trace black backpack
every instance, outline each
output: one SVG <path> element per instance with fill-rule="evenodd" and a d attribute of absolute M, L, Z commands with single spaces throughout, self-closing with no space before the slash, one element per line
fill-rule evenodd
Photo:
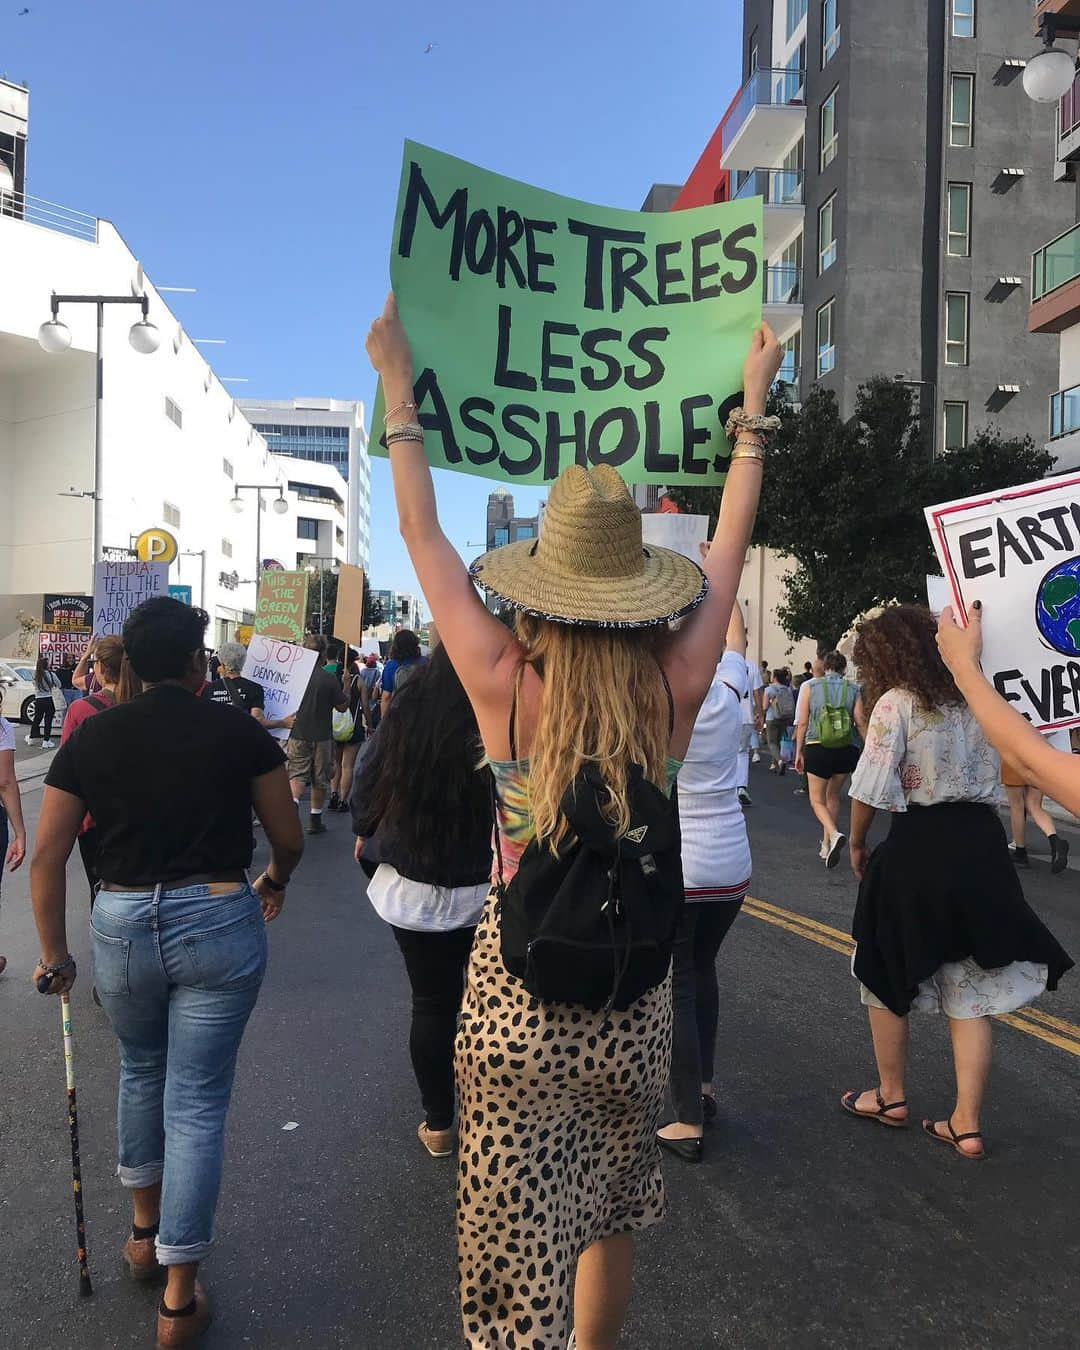
<path fill-rule="evenodd" d="M 544 1002 L 581 1004 L 595 1011 L 623 1010 L 664 980 L 670 967 L 673 939 L 685 899 L 676 788 L 667 795 L 647 780 L 640 766 L 632 764 L 627 788 L 632 823 L 621 839 L 602 811 L 609 792 L 596 766 L 583 767 L 563 797 L 561 808 L 571 829 L 554 854 L 548 844 L 531 840 L 509 885 L 504 885 L 501 845 L 496 828 L 502 956 L 506 970 L 520 978 L 529 993 Z"/>

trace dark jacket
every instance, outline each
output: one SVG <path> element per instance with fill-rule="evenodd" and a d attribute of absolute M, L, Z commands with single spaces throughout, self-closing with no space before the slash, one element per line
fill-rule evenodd
<path fill-rule="evenodd" d="M 357 757 L 350 800 L 354 833 L 365 840 L 360 864 L 370 879 L 380 862 L 390 864 L 403 876 L 421 883 L 446 887 L 477 886 L 490 879 L 492 871 L 492 810 L 476 811 L 474 803 L 462 802 L 445 818 L 422 823 L 437 843 L 435 866 L 421 866 L 408 848 L 366 807 L 372 788 L 381 770 L 381 748 L 387 729 L 394 727 L 392 713 L 365 743 Z M 462 746 L 462 754 L 469 754 L 469 746 Z M 486 768 L 481 772 L 489 778 L 490 770 Z"/>

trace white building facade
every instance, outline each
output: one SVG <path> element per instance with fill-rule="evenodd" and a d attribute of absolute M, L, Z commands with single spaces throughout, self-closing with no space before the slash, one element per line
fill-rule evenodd
<path fill-rule="evenodd" d="M 157 525 L 177 538 L 181 555 L 173 565 L 169 581 L 192 586 L 192 599 L 210 612 L 212 643 L 233 635 L 255 610 L 256 520 L 261 520 L 259 553 L 295 566 L 299 514 L 310 506 L 299 491 L 289 492 L 291 468 L 275 458 L 169 309 L 112 223 L 22 196 L 16 210 L 0 209 L 0 653 L 8 649 L 19 607 L 33 614 L 43 592 L 88 593 L 92 588 L 94 493 L 101 498 L 101 554 L 123 557 L 141 531 Z M 105 306 L 100 472 L 95 475 L 95 384 L 96 315 L 94 304 L 63 305 L 59 316 L 72 332 L 71 347 L 56 356 L 43 351 L 36 337 L 55 293 L 84 296 L 144 296 L 162 338 L 157 352 L 141 356 L 128 342 L 128 327 L 140 317 L 138 304 Z M 338 499 L 318 507 L 319 516 L 344 516 L 344 483 L 334 470 L 329 485 L 322 471 L 310 477 Z M 285 495 L 290 507 L 283 515 L 269 508 L 277 496 Z M 262 486 L 263 511 L 256 513 L 257 492 L 237 484 Z M 239 514 L 230 504 L 238 494 L 247 508 Z"/>
<path fill-rule="evenodd" d="M 370 518 L 371 477 L 364 402 L 323 398 L 298 398 L 291 400 L 240 399 L 239 406 L 259 433 L 263 435 L 275 456 L 334 469 L 347 484 L 345 554 L 343 561 L 368 569 L 370 565 Z M 303 471 L 295 463 L 289 470 L 290 476 L 303 479 Z"/>

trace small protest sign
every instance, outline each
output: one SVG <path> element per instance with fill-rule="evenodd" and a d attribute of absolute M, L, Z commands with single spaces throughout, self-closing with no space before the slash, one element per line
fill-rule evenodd
<path fill-rule="evenodd" d="M 550 484 L 568 464 L 612 465 L 631 483 L 722 485 L 731 450 L 723 429 L 729 411 L 741 401 L 741 371 L 751 331 L 762 317 L 762 198 L 667 213 L 644 213 L 595 206 L 519 183 L 412 142 L 406 141 L 389 270 L 398 305 L 413 347 L 416 403 L 432 465 L 516 483 Z M 380 388 L 373 420 L 378 426 L 385 410 Z"/>
<path fill-rule="evenodd" d="M 39 651 L 50 657 L 53 668 L 80 659 L 93 634 L 93 602 L 92 597 L 49 594 L 43 596 L 41 627 L 39 631 Z"/>
<path fill-rule="evenodd" d="M 98 636 L 119 635 L 130 612 L 146 600 L 167 595 L 169 563 L 121 560 L 96 562 L 94 569 L 93 629 Z"/>
<path fill-rule="evenodd" d="M 364 573 L 362 568 L 343 563 L 339 568 L 333 631 L 333 636 L 355 647 L 360 640 L 363 624 Z"/>
<path fill-rule="evenodd" d="M 648 512 L 642 514 L 642 536 L 645 547 L 652 545 L 669 549 L 684 556 L 701 567 L 702 561 L 701 546 L 707 542 L 709 518 L 704 515 L 664 512 Z"/>
<path fill-rule="evenodd" d="M 252 637 L 242 671 L 243 676 L 258 683 L 264 690 L 264 710 L 266 718 L 271 721 L 284 719 L 297 711 L 317 661 L 318 653 L 310 649 L 255 633 Z M 276 728 L 269 733 L 278 739 L 287 739 L 290 733 L 286 728 Z"/>
<path fill-rule="evenodd" d="M 292 571 L 275 570 L 263 572 L 259 582 L 254 629 L 256 635 L 278 638 L 289 642 L 300 643 L 304 638 L 307 595 L 309 575 L 307 571 Z"/>
<path fill-rule="evenodd" d="M 976 598 L 984 605 L 982 668 L 1000 694 L 1040 730 L 1066 729 L 1080 724 L 1080 476 L 1049 479 L 926 508 L 926 518 L 949 589 L 949 600 L 961 621 Z"/>

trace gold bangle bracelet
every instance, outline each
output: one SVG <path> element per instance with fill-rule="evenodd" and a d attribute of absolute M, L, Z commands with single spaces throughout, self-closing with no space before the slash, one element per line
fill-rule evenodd
<path fill-rule="evenodd" d="M 763 464 L 765 459 L 765 454 L 746 450 L 734 450 L 730 457 L 729 463 L 733 463 L 739 460 L 751 460 Z"/>

